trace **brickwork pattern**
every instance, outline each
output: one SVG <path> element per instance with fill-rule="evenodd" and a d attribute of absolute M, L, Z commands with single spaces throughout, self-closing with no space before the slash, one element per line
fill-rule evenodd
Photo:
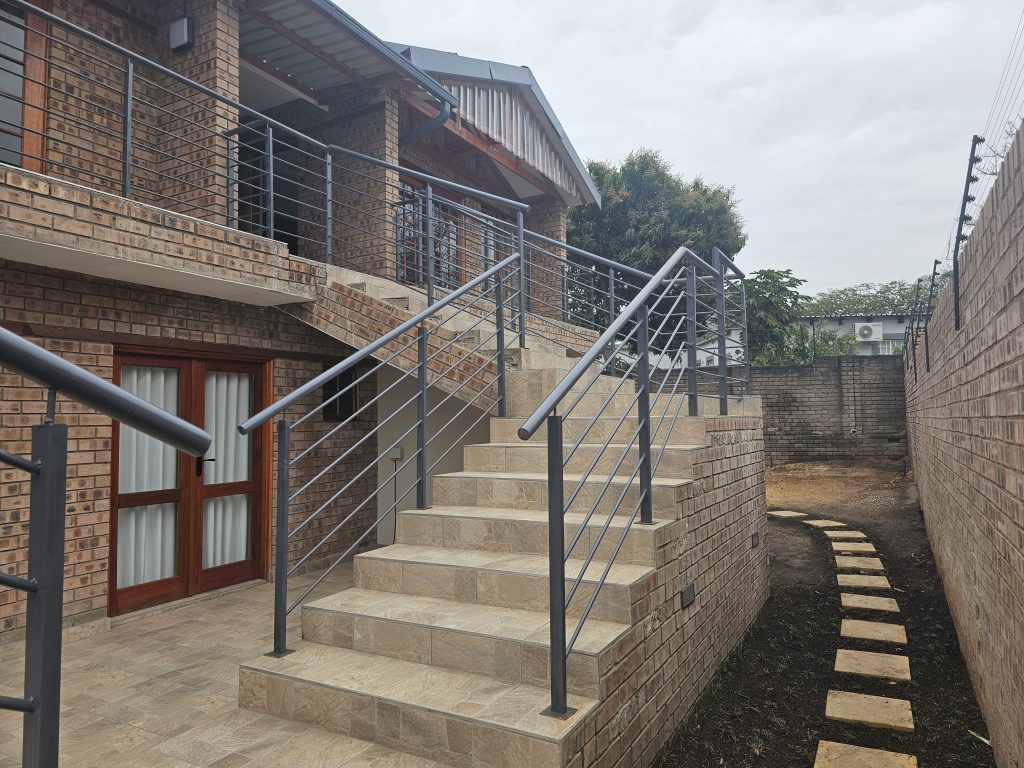
<path fill-rule="evenodd" d="M 939 299 L 928 328 L 930 361 L 926 360 L 923 335 L 908 355 L 906 386 L 911 457 L 929 538 L 974 688 L 989 729 L 997 763 L 1002 768 L 1024 767 L 1024 582 L 1024 400 L 1021 395 L 1024 360 L 1024 255 L 1020 231 L 1024 213 L 1024 136 L 1018 132 L 961 257 L 962 329 L 955 331 L 951 285 Z"/>
<path fill-rule="evenodd" d="M 615 655 L 620 661 L 602 682 L 606 696 L 598 712 L 566 748 L 569 755 L 579 750 L 581 757 L 569 765 L 608 768 L 646 768 L 684 720 L 726 656 L 735 647 L 768 598 L 764 453 L 760 417 L 708 417 L 706 446 L 698 450 L 694 460 L 692 489 L 681 500 L 683 513 L 657 554 L 656 568 L 633 611 L 639 621 L 620 639 Z M 696 602 L 681 610 L 680 593 L 689 583 L 695 584 Z M 758 546 L 752 546 L 752 534 L 758 535 Z"/>
<path fill-rule="evenodd" d="M 907 453 L 906 420 L 902 359 L 891 356 L 842 356 L 819 358 L 814 364 L 805 366 L 751 367 L 752 394 L 763 396 L 764 429 L 767 463 L 772 466 L 796 461 L 878 459 L 902 459 Z"/>
<path fill-rule="evenodd" d="M 0 321 L 34 341 L 105 378 L 112 378 L 114 349 L 125 342 L 152 347 L 156 352 L 176 344 L 240 346 L 273 360 L 275 398 L 322 371 L 324 364 L 343 358 L 353 350 L 276 311 L 0 261 Z M 107 596 L 110 498 L 111 420 L 59 397 L 58 419 L 70 425 L 66 559 L 65 618 L 70 624 L 104 615 Z M 0 440 L 7 451 L 28 456 L 30 427 L 39 421 L 45 407 L 46 390 L 0 368 Z M 0 568 L 23 576 L 26 568 L 28 524 L 28 483 L 22 472 L 0 469 Z M 371 438 L 346 462 L 330 472 L 309 496 L 298 499 L 290 510 L 293 526 L 376 458 L 376 442 Z M 290 559 L 299 557 L 376 486 L 375 472 L 368 472 L 291 545 Z M 365 435 L 377 416 L 372 406 L 356 421 L 337 432 L 296 466 L 295 477 L 303 481 Z M 24 602 L 13 589 L 0 592 L 0 632 L 23 627 Z M 376 506 L 369 505 L 323 550 L 325 554 L 339 552 L 376 519 Z M 312 418 L 294 432 L 295 449 L 299 451 L 335 425 Z M 367 402 L 376 393 L 372 377 L 362 387 L 360 402 Z M 216 355 L 217 346 L 195 355 Z M 313 360 L 293 359 L 305 354 Z"/>

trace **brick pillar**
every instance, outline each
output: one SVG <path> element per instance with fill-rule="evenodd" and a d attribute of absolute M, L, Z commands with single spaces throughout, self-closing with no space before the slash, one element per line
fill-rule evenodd
<path fill-rule="evenodd" d="M 531 288 L 532 292 L 532 313 L 561 320 L 562 295 L 565 288 L 565 276 L 562 262 L 544 254 L 533 253 L 530 258 L 533 263 Z M 524 228 L 565 243 L 567 223 L 567 207 L 559 200 L 550 200 L 540 203 L 532 203 L 524 218 Z M 561 258 L 565 258 L 565 251 L 539 242 L 537 245 Z"/>
<path fill-rule="evenodd" d="M 237 126 L 238 116 L 235 110 L 212 98 L 202 96 L 194 89 L 166 78 L 159 78 L 158 103 L 164 112 L 159 113 L 160 142 L 156 147 L 166 154 L 159 157 L 162 200 L 156 202 L 162 207 L 218 223 L 225 223 L 226 211 L 227 143 L 220 133 Z M 239 0 L 171 0 L 164 5 L 157 37 L 161 64 L 236 102 L 239 97 L 238 37 L 239 33 Z M 195 27 L 195 44 L 190 50 L 175 54 L 167 48 L 169 24 L 185 16 L 192 16 Z M 154 73 L 143 73 L 152 78 Z"/>

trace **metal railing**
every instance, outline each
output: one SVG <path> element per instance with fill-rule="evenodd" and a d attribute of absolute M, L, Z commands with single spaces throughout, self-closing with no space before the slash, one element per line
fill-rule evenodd
<path fill-rule="evenodd" d="M 27 574 L 23 576 L 0 572 L 0 586 L 21 591 L 27 595 L 26 618 L 24 695 L 20 697 L 0 696 L 0 708 L 24 713 L 22 761 L 23 768 L 54 768 L 58 765 L 66 488 L 68 426 L 55 422 L 58 393 L 192 455 L 203 456 L 212 439 L 205 431 L 168 413 L 7 330 L 0 327 L 0 366 L 45 386 L 49 390 L 44 421 L 31 429 L 31 459 L 0 449 L 0 463 L 30 474 L 30 505 Z"/>
<path fill-rule="evenodd" d="M 275 553 L 274 655 L 287 654 L 286 618 L 336 568 L 347 559 L 414 493 L 416 508 L 427 508 L 428 479 L 438 466 L 489 415 L 505 415 L 505 354 L 516 338 L 508 338 L 510 308 L 517 305 L 521 259 L 514 252 L 376 340 L 239 425 L 241 434 L 248 434 L 277 415 L 277 481 Z M 373 379 L 388 367 L 395 370 L 397 378 L 365 402 L 354 400 L 352 413 L 310 443 L 293 451 L 292 436 L 295 430 L 338 399 L 357 391 L 360 382 Z M 344 465 L 361 447 L 389 432 L 398 436 L 376 451 L 376 457 L 338 487 L 323 491 L 320 483 L 334 468 Z M 386 405 L 390 412 L 380 414 L 376 424 L 345 450 L 331 454 L 329 439 L 351 422 Z M 313 557 L 320 554 L 322 573 L 297 597 L 289 601 L 287 578 L 314 564 Z M 352 380 L 311 408 L 303 401 L 325 385 L 350 372 Z M 393 472 L 372 476 L 402 443 L 415 435 L 416 450 L 396 460 Z M 318 457 L 320 467 L 295 488 L 290 481 L 300 463 Z M 326 534 L 304 541 L 304 554 L 289 564 L 289 546 L 316 528 L 326 528 Z M 339 519 L 323 524 L 346 493 L 357 503 Z M 488 297 L 493 297 L 491 313 L 477 315 L 473 310 Z M 460 408 L 441 426 L 437 426 L 441 411 L 450 405 Z M 378 513 L 383 492 L 393 488 L 394 500 Z M 365 527 L 357 517 L 368 510 L 377 520 Z M 481 411 L 463 430 L 458 418 L 475 416 L 470 409 Z M 402 478 L 405 467 L 414 468 L 414 476 L 405 483 Z M 291 515 L 301 503 L 307 506 L 293 522 Z"/>
<path fill-rule="evenodd" d="M 726 363 L 730 303 L 734 302 L 741 321 L 740 338 L 746 337 L 742 274 L 722 252 L 713 248 L 710 265 L 685 248 L 678 249 L 640 290 L 518 430 L 519 437 L 527 441 L 543 426 L 547 429 L 551 704 L 546 713 L 559 717 L 568 716 L 566 667 L 569 656 L 601 594 L 602 589 L 633 524 L 652 524 L 654 516 L 652 483 L 669 446 L 672 433 L 685 405 L 687 416 L 698 416 L 700 396 L 717 398 L 720 414 L 728 414 L 731 381 L 745 394 L 749 378 L 730 376 Z M 702 393 L 697 356 L 703 351 L 717 358 L 715 367 L 703 372 L 714 379 L 712 393 Z M 575 415 L 586 397 L 604 398 L 592 416 Z M 605 374 L 620 377 L 606 395 L 594 386 Z M 626 519 L 617 540 L 605 542 L 616 516 Z M 566 546 L 566 514 L 583 513 L 572 521 L 573 534 Z M 573 631 L 567 637 L 566 618 L 572 614 L 578 616 Z M 592 566 L 604 560 L 599 577 L 588 576 Z M 594 524 L 587 546 L 581 546 L 582 536 Z M 574 598 L 582 599 L 590 591 L 584 606 L 574 605 Z M 737 363 L 746 365 L 746 349 Z M 566 424 L 572 428 L 566 440 Z"/>

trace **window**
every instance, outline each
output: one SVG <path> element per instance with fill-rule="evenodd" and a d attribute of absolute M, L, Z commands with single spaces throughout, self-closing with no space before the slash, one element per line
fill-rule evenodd
<path fill-rule="evenodd" d="M 355 374 L 354 369 L 349 369 L 325 383 L 323 387 L 323 421 L 328 422 L 342 422 L 352 417 L 357 410 L 358 396 L 358 384 L 354 384 Z M 325 371 L 330 368 L 325 367 Z"/>
<path fill-rule="evenodd" d="M 25 22 L 23 14 L 6 4 L 0 4 L 0 162 L 17 166 L 21 165 L 23 122 L 23 97 L 25 58 Z"/>

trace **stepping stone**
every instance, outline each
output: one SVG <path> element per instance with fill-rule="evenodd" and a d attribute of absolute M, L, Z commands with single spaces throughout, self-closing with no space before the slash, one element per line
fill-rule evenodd
<path fill-rule="evenodd" d="M 845 523 L 829 520 L 803 520 L 804 523 L 818 528 L 826 528 L 845 527 Z"/>
<path fill-rule="evenodd" d="M 866 535 L 862 532 L 850 530 L 824 530 L 825 535 L 831 539 L 867 539 Z"/>
<path fill-rule="evenodd" d="M 806 517 L 807 514 L 793 511 L 767 511 L 768 516 L 780 519 L 796 519 Z"/>
<path fill-rule="evenodd" d="M 827 718 L 843 722 L 861 724 L 878 728 L 887 728 L 899 731 L 912 732 L 914 727 L 910 702 L 906 700 L 829 690 L 827 697 L 826 710 L 825 714 Z"/>
<path fill-rule="evenodd" d="M 906 645 L 907 638 L 904 626 L 898 624 L 850 619 L 843 619 L 841 625 L 841 637 L 886 642 Z"/>
<path fill-rule="evenodd" d="M 839 552 L 868 553 L 875 553 L 876 551 L 873 545 L 869 542 L 851 541 L 847 542 L 841 541 L 832 541 L 831 544 L 834 551 Z"/>
<path fill-rule="evenodd" d="M 825 741 L 819 741 L 814 768 L 917 768 L 918 764 L 916 757 L 882 750 L 872 749 Z"/>
<path fill-rule="evenodd" d="M 843 592 L 841 595 L 841 603 L 843 608 L 854 609 L 875 610 L 893 613 L 899 613 L 899 606 L 895 599 L 890 598 Z"/>
<path fill-rule="evenodd" d="M 902 681 L 911 681 L 911 676 L 908 657 L 901 655 L 850 650 L 846 649 L 839 649 L 836 654 L 835 671 L 868 677 Z"/>
<path fill-rule="evenodd" d="M 878 558 L 867 557 L 845 556 L 840 555 L 835 557 L 837 567 L 842 569 L 868 571 L 879 572 L 884 572 L 884 567 Z"/>
<path fill-rule="evenodd" d="M 890 583 L 885 576 L 854 574 L 837 574 L 837 578 L 839 586 L 844 587 L 851 587 L 873 589 L 891 589 Z"/>

